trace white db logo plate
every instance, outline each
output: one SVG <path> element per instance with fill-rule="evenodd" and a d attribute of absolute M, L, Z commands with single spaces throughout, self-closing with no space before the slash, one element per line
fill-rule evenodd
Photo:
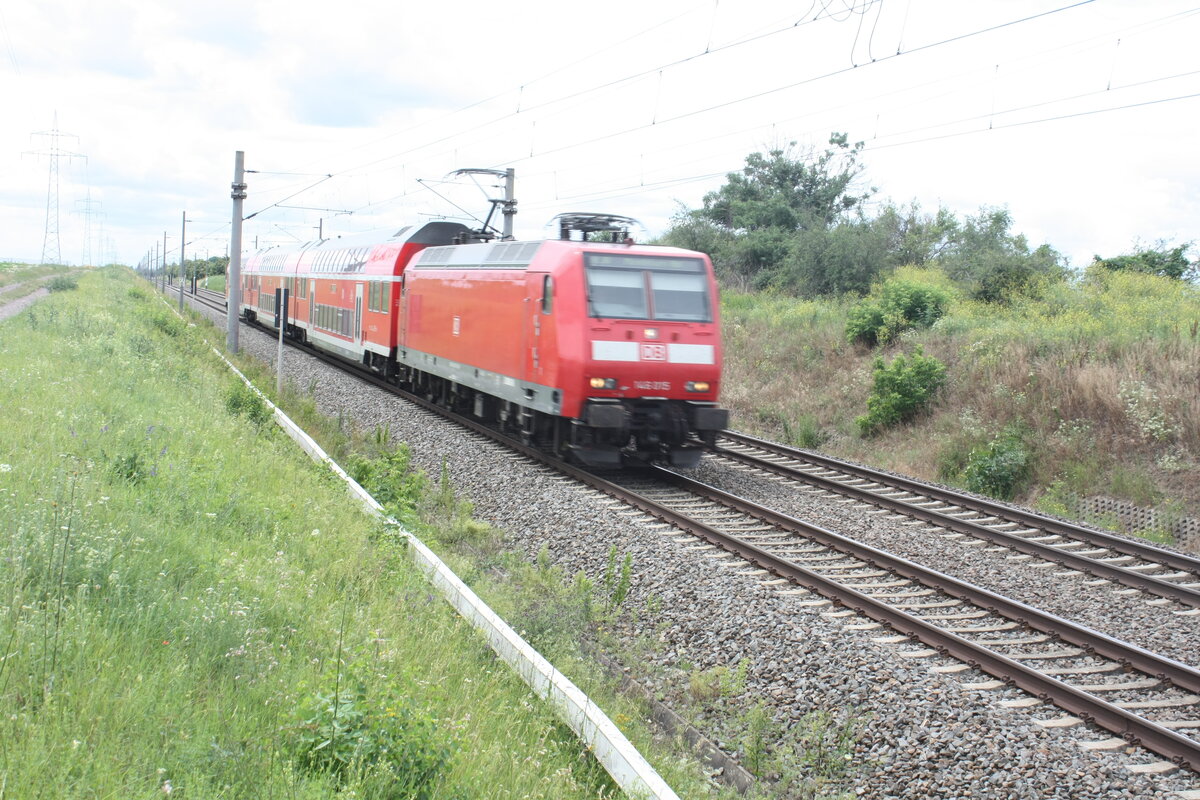
<path fill-rule="evenodd" d="M 667 361 L 667 349 L 666 345 L 660 344 L 651 344 L 643 343 L 641 346 L 641 360 L 646 361 Z"/>

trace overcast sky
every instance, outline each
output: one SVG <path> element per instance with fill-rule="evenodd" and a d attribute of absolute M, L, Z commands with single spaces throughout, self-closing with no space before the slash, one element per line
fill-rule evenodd
<path fill-rule="evenodd" d="M 681 207 L 694 207 L 751 153 L 797 141 L 799 148 L 823 148 L 832 130 L 863 141 L 864 185 L 878 187 L 876 198 L 975 215 L 983 205 L 1005 207 L 1033 246 L 1048 242 L 1081 267 L 1094 255 L 1127 252 L 1137 242 L 1200 240 L 1200 47 L 1200 3 L 1171 0 L 795 0 L 611 0 L 603 4 L 559 2 L 311 2 L 307 0 L 214 0 L 193 4 L 129 0 L 5 0 L 0 13 L 0 259 L 42 260 L 46 236 L 52 153 L 58 150 L 58 248 L 66 263 L 138 262 L 167 236 L 168 259 L 177 261 L 182 213 L 188 211 L 188 255 L 227 252 L 234 152 L 245 150 L 248 185 L 246 247 L 332 236 L 401 226 L 432 217 L 483 214 L 500 189 L 445 180 L 458 167 L 516 168 L 519 237 L 542 237 L 555 213 L 585 210 L 632 215 L 655 236 Z"/>

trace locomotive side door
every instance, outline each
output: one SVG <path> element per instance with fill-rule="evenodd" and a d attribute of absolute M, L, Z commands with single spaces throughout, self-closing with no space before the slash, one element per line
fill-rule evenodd
<path fill-rule="evenodd" d="M 553 355 L 546 352 L 544 335 L 548 335 L 546 329 L 550 322 L 549 317 L 553 309 L 553 277 L 545 273 L 526 273 L 526 307 L 527 379 L 535 383 L 544 384 L 546 380 L 547 358 Z"/>
<path fill-rule="evenodd" d="M 315 316 L 314 311 L 316 304 L 316 283 L 315 279 L 309 279 L 308 304 L 308 325 L 310 330 L 312 329 Z"/>

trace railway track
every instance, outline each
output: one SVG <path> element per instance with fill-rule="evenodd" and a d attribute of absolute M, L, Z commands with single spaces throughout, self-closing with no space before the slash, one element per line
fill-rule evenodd
<path fill-rule="evenodd" d="M 1200 733 L 1200 671 L 876 549 L 839 534 L 781 514 L 667 470 L 655 469 L 651 479 L 617 479 L 608 485 L 592 484 L 705 542 L 705 546 L 737 556 L 755 567 L 815 593 L 813 604 L 835 603 L 843 608 L 832 615 L 865 615 L 871 622 L 847 624 L 852 630 L 868 630 L 886 625 L 896 632 L 876 639 L 884 643 L 921 642 L 926 648 L 901 651 L 902 656 L 921 658 L 941 653 L 959 661 L 945 671 L 977 668 L 993 677 L 988 681 L 966 684 L 964 688 L 985 690 L 1016 686 L 1033 696 L 1008 703 L 1016 708 L 1049 702 L 1068 713 L 1038 721 L 1046 727 L 1067 727 L 1091 721 L 1115 735 L 1093 745 L 1094 749 L 1114 749 L 1134 742 L 1160 755 L 1166 760 L 1130 770 L 1146 772 L 1165 771 L 1182 765 L 1200 773 L 1200 740 L 1188 733 Z"/>
<path fill-rule="evenodd" d="M 1094 576 L 1098 585 L 1114 581 L 1125 588 L 1118 591 L 1140 591 L 1157 596 L 1164 605 L 1173 601 L 1185 607 L 1176 614 L 1200 615 L 1200 559 L 965 494 L 809 452 L 772 443 L 730 431 L 724 431 L 713 452 L 717 456 L 748 468 L 777 475 L 932 525 L 936 529 L 1010 551 L 1009 559 L 1036 558 Z"/>
<path fill-rule="evenodd" d="M 193 295 L 188 293 L 184 296 L 191 296 L 196 301 L 208 307 L 218 311 L 226 312 L 226 305 L 225 294 L 204 288 L 198 288 L 197 292 Z"/>
<path fill-rule="evenodd" d="M 875 640 L 889 644 L 920 643 L 920 648 L 900 650 L 901 657 L 922 658 L 940 654 L 956 661 L 934 671 L 955 672 L 977 668 L 992 677 L 963 686 L 982 691 L 1015 686 L 1031 695 L 1005 704 L 1018 707 L 1051 704 L 1060 710 L 1037 720 L 1046 727 L 1068 727 L 1091 721 L 1114 735 L 1088 746 L 1105 750 L 1137 743 L 1165 760 L 1129 768 L 1136 772 L 1160 772 L 1182 766 L 1200 774 L 1200 675 L 1195 669 L 809 524 L 704 485 L 667 470 L 654 470 L 652 477 L 612 480 L 553 460 L 467 418 L 449 415 L 458 423 L 620 500 L 698 539 L 697 550 L 714 558 L 742 558 L 749 571 L 766 571 L 781 585 L 784 581 L 813 596 L 805 603 L 830 609 L 826 615 L 847 619 L 845 629 L 864 632 L 888 626 Z M 306 352 L 437 413 L 446 412 L 420 398 L 404 393 L 372 373 L 305 347 Z M 196 298 L 223 312 L 224 296 Z"/>

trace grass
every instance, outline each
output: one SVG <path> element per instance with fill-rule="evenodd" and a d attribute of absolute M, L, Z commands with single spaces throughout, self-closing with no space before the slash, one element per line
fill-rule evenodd
<path fill-rule="evenodd" d="M 199 286 L 213 291 L 224 292 L 226 280 L 224 275 L 211 275 L 203 277 L 199 282 Z"/>
<path fill-rule="evenodd" d="M 1173 500 L 1190 516 L 1200 516 L 1200 397 L 1195 381 L 1200 371 L 1200 288 L 1179 281 L 1130 273 L 1106 273 L 1048 287 L 1042 297 L 999 306 L 953 298 L 947 314 L 927 330 L 909 330 L 884 349 L 846 344 L 844 332 L 851 303 L 726 293 L 724 303 L 726 369 L 723 396 L 737 428 L 806 446 L 817 443 L 829 453 L 927 478 L 965 484 L 972 452 L 981 454 L 1006 431 L 1019 430 L 1029 458 L 1021 485 L 1013 487 L 1016 501 L 1037 504 L 1056 485 L 1056 497 L 1105 495 L 1152 507 Z M 865 410 L 873 355 L 911 354 L 917 346 L 948 366 L 948 381 L 930 412 L 864 440 L 854 431 L 853 420 Z M 903 278 L 935 281 L 918 270 L 905 270 Z"/>
<path fill-rule="evenodd" d="M 393 536 L 347 501 L 343 487 L 230 397 L 232 380 L 210 354 L 203 327 L 183 324 L 126 270 L 105 268 L 84 274 L 77 292 L 58 292 L 0 325 L 0 467 L 0 738 L 0 798 L 56 796 L 151 797 L 170 791 L 185 797 L 371 797 L 396 789 L 404 765 L 375 747 L 355 750 L 344 769 L 314 769 L 313 743 L 323 730 L 367 731 L 370 741 L 447 753 L 444 764 L 416 797 L 602 797 L 620 794 L 581 744 L 424 583 Z M 688 797 L 715 796 L 698 770 L 672 753 L 658 758 L 669 781 Z M 618 705 L 617 717 L 637 743 L 649 745 L 653 734 L 639 724 L 636 704 Z M 453 513 L 437 522 L 437 502 L 428 501 L 427 526 L 471 534 Z M 341 711 L 326 707 L 337 696 Z"/>
<path fill-rule="evenodd" d="M 69 267 L 56 265 L 34 265 L 0 262 L 0 303 L 6 304 L 31 294 L 51 282 L 71 280 L 70 276 L 78 274 L 78 270 Z"/>

